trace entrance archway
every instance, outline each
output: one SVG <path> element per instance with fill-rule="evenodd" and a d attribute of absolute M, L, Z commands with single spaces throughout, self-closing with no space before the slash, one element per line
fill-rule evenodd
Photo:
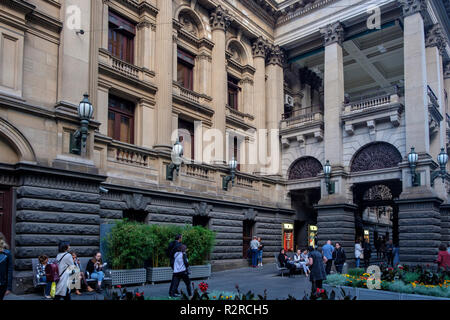
<path fill-rule="evenodd" d="M 402 184 L 400 180 L 387 180 L 368 183 L 355 184 L 353 188 L 354 198 L 354 203 L 359 207 L 355 213 L 355 223 L 356 239 L 368 237 L 372 246 L 374 246 L 375 235 L 382 237 L 386 240 L 392 239 L 394 243 L 398 243 L 399 236 L 398 221 L 398 205 L 394 202 L 398 198 L 402 191 Z"/>

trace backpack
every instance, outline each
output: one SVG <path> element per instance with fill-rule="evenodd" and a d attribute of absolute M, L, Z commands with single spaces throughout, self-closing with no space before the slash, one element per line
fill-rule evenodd
<path fill-rule="evenodd" d="M 47 282 L 58 282 L 60 278 L 59 269 L 59 267 L 58 266 L 61 261 L 68 253 L 65 253 L 61 258 L 61 259 L 56 262 L 50 263 L 52 264 L 47 264 L 45 268 L 46 278 Z"/>

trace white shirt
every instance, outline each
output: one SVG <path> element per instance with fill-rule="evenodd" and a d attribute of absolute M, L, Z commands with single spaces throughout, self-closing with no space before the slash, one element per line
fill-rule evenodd
<path fill-rule="evenodd" d="M 187 270 L 183 260 L 183 253 L 179 251 L 175 253 L 174 258 L 175 256 L 174 265 L 174 273 L 179 273 Z"/>
<path fill-rule="evenodd" d="M 253 250 L 257 250 L 259 248 L 260 244 L 257 240 L 252 240 L 250 244 L 251 249 Z"/>
<path fill-rule="evenodd" d="M 358 243 L 356 243 L 355 246 L 355 258 L 360 258 L 360 257 L 363 252 L 361 245 Z"/>

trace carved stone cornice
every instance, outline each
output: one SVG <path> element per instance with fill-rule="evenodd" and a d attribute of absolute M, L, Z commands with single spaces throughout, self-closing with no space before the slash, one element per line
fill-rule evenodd
<path fill-rule="evenodd" d="M 243 212 L 244 220 L 255 221 L 257 216 L 258 216 L 258 211 L 252 208 L 248 208 L 250 209 L 244 209 Z"/>
<path fill-rule="evenodd" d="M 406 17 L 412 15 L 416 13 L 420 13 L 422 16 L 425 11 L 427 7 L 426 2 L 425 0 L 398 0 L 399 5 L 402 7 L 403 12 L 403 16 Z"/>
<path fill-rule="evenodd" d="M 274 64 L 278 65 L 282 67 L 283 66 L 284 58 L 284 53 L 281 47 L 277 45 L 272 45 L 269 50 L 268 54 L 267 55 L 267 64 L 269 65 Z"/>
<path fill-rule="evenodd" d="M 252 45 L 252 49 L 253 57 L 261 57 L 266 58 L 266 56 L 268 52 L 269 46 L 266 39 L 265 39 L 261 36 L 254 41 Z"/>
<path fill-rule="evenodd" d="M 320 29 L 320 33 L 322 34 L 324 41 L 324 47 L 333 43 L 337 43 L 340 45 L 342 45 L 344 38 L 344 28 L 341 22 L 337 20 L 337 22 L 330 24 L 325 27 Z"/>
<path fill-rule="evenodd" d="M 213 31 L 219 29 L 225 31 L 227 30 L 233 20 L 233 19 L 229 13 L 228 10 L 224 9 L 221 5 L 218 5 L 211 14 L 210 17 L 210 23 Z"/>
<path fill-rule="evenodd" d="M 441 55 L 444 55 L 447 43 L 447 39 L 440 25 L 441 24 L 435 24 L 427 31 L 426 36 L 426 47 L 437 47 Z"/>

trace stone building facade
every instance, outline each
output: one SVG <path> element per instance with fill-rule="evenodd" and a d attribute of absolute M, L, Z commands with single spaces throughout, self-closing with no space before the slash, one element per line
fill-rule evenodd
<path fill-rule="evenodd" d="M 14 291 L 25 292 L 31 285 L 31 259 L 41 254 L 55 256 L 59 240 L 68 240 L 80 256 L 91 256 L 100 246 L 100 227 L 125 217 L 147 223 L 203 225 L 217 232 L 217 242 L 211 258 L 215 270 L 245 265 L 249 239 L 253 234 L 263 237 L 266 259 L 282 248 L 304 247 L 317 230 L 319 240 L 340 241 L 348 252 L 352 252 L 355 238 L 366 234 L 372 240 L 375 235 L 384 235 L 399 240 L 403 262 L 432 262 L 439 241 L 450 241 L 447 188 L 440 178 L 432 186 L 430 173 L 437 168 L 436 156 L 448 141 L 448 94 L 450 87 L 449 11 L 441 1 L 408 1 L 384 0 L 370 12 L 365 0 L 276 1 L 272 0 L 12 0 L 0 2 L 0 226 L 14 250 Z M 85 152 L 74 152 L 73 138 L 81 123 L 76 108 L 86 92 L 95 111 L 89 124 Z M 183 144 L 185 160 L 172 182 L 166 178 L 172 146 L 177 139 Z M 406 156 L 413 145 L 419 155 L 420 186 L 413 188 Z M 231 173 L 227 165 L 233 156 L 239 163 L 234 184 L 223 190 L 222 179 Z M 323 165 L 330 160 L 335 193 L 330 195 L 325 186 Z M 260 140 L 262 130 L 279 130 L 275 140 Z M 220 142 L 206 162 L 205 153 L 211 141 Z M 257 154 L 268 155 L 271 161 L 248 161 Z M 216 128 L 222 136 L 208 136 Z"/>

